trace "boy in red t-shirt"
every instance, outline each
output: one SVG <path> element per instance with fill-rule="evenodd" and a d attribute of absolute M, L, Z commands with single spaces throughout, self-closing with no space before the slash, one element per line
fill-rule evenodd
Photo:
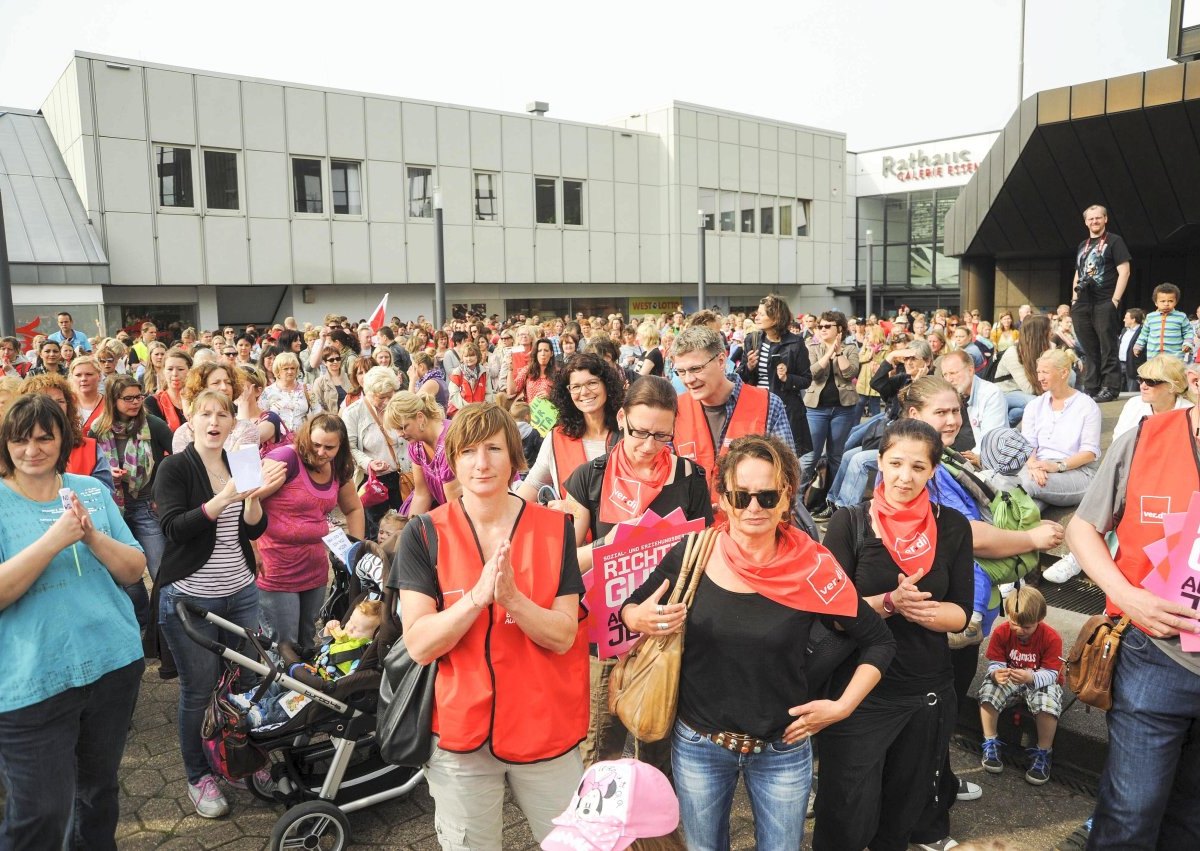
<path fill-rule="evenodd" d="M 1043 595 L 1034 587 L 1026 585 L 1008 595 L 1003 604 L 1007 620 L 997 625 L 991 635 L 986 655 L 990 665 L 979 690 L 982 729 L 984 734 L 982 765 L 990 773 L 999 773 L 1004 769 L 1000 757 L 1001 743 L 997 736 L 999 713 L 1021 700 L 1035 717 L 1038 741 L 1036 747 L 1028 749 L 1029 766 L 1024 778 L 1031 784 L 1041 785 L 1049 781 L 1053 741 L 1062 707 L 1062 689 L 1058 682 L 1062 664 L 1062 638 L 1056 631 L 1044 622 L 1047 607 Z"/>

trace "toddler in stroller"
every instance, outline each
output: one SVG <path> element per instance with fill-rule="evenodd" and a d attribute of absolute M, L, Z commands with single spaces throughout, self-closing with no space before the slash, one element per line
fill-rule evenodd
<path fill-rule="evenodd" d="M 355 606 L 345 627 L 336 619 L 329 620 L 322 631 L 319 650 L 311 663 L 295 662 L 288 667 L 288 674 L 304 681 L 302 674 L 318 677 L 327 682 L 332 682 L 356 671 L 381 624 L 382 600 L 364 599 Z M 257 730 L 285 723 L 310 701 L 306 696 L 287 689 L 278 682 L 271 682 L 264 693 L 255 701 L 258 688 L 230 696 L 231 702 L 246 711 L 246 721 L 251 728 Z"/>

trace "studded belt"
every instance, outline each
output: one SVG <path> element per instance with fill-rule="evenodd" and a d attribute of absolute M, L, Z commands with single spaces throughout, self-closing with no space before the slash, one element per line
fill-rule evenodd
<path fill-rule="evenodd" d="M 761 739 L 746 734 L 740 734 L 728 732 L 718 732 L 703 735 L 712 742 L 735 753 L 748 754 L 759 754 L 767 747 L 768 741 Z"/>

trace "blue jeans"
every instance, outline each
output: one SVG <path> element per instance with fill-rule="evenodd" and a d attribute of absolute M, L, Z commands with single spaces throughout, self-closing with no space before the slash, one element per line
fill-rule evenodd
<path fill-rule="evenodd" d="M 862 441 L 871 425 L 881 418 L 886 418 L 886 414 L 876 410 L 867 419 L 857 423 L 851 428 L 844 445 L 844 453 L 853 448 L 861 447 Z"/>
<path fill-rule="evenodd" d="M 160 589 L 159 623 L 178 668 L 180 693 L 177 717 L 180 745 L 188 782 L 194 785 L 212 771 L 202 746 L 201 729 L 204 713 L 221 672 L 221 661 L 219 657 L 191 640 L 184 631 L 175 609 L 178 600 L 190 602 L 248 630 L 254 630 L 259 624 L 258 589 L 252 584 L 228 597 L 214 598 L 196 597 L 177 591 L 172 583 Z M 193 619 L 196 629 L 204 635 L 235 647 L 241 643 L 208 622 Z"/>
<path fill-rule="evenodd" d="M 804 469 L 808 471 L 823 454 L 827 459 L 830 481 L 835 478 L 840 464 L 849 433 L 855 422 L 855 405 L 813 408 L 807 408 L 807 415 L 812 441 L 813 451 L 805 455 Z"/>
<path fill-rule="evenodd" d="M 858 398 L 858 402 L 855 408 L 855 417 L 856 423 L 865 414 L 872 418 L 880 413 L 881 403 L 881 398 L 877 395 L 872 396 L 864 395 L 860 393 Z"/>
<path fill-rule="evenodd" d="M 326 596 L 326 587 L 322 585 L 306 591 L 294 592 L 258 590 L 261 612 L 262 631 L 277 643 L 292 642 L 299 644 L 302 648 L 312 648 L 315 643 L 315 622 Z"/>
<path fill-rule="evenodd" d="M 1200 786 L 1200 677 L 1169 658 L 1140 629 L 1127 629 L 1118 655 L 1113 684 L 1113 705 L 1107 716 L 1110 749 L 1101 779 L 1088 849 L 1155 849 L 1200 848 L 1200 813 L 1196 791 Z"/>
<path fill-rule="evenodd" d="M 156 579 L 165 547 L 165 541 L 159 520 L 153 509 L 153 503 L 149 498 L 127 501 L 124 507 L 124 519 L 134 537 L 143 548 L 147 561 L 147 566 L 152 580 Z M 137 581 L 123 587 L 134 605 L 136 619 L 143 630 L 150 623 L 150 600 L 143 581 L 139 577 Z"/>
<path fill-rule="evenodd" d="M 989 608 L 992 586 L 991 577 L 976 563 L 974 567 L 974 589 L 973 612 L 982 615 L 982 635 L 987 636 L 990 632 L 991 626 L 1000 612 L 1004 601 L 999 602 L 994 608 Z"/>
<path fill-rule="evenodd" d="M 744 776 L 755 822 L 756 847 L 761 851 L 794 851 L 802 846 L 806 813 L 812 775 L 812 750 L 809 738 L 791 746 L 775 740 L 760 754 L 735 753 L 705 738 L 681 720 L 676 720 L 672 741 L 672 765 L 682 824 L 689 851 L 716 851 L 730 848 L 730 811 L 739 774 Z"/>
<path fill-rule="evenodd" d="M 39 703 L 0 714 L 0 783 L 7 791 L 5 810 L 0 826 L 0 850 L 7 851 L 66 848 L 105 851 L 117 849 L 114 837 L 118 821 L 118 772 L 129 726 L 138 695 L 144 663 L 142 659 L 106 674 L 87 686 L 71 688 Z"/>
<path fill-rule="evenodd" d="M 1008 411 L 1008 418 L 1010 427 L 1015 427 L 1019 424 L 1023 417 L 1023 412 L 1026 406 L 1036 397 L 1032 395 L 1019 391 L 1010 391 L 1005 393 L 1005 398 Z"/>
<path fill-rule="evenodd" d="M 866 450 L 859 447 L 846 453 L 830 491 L 830 502 L 837 507 L 856 505 L 862 502 L 864 492 L 878 469 L 878 450 Z"/>

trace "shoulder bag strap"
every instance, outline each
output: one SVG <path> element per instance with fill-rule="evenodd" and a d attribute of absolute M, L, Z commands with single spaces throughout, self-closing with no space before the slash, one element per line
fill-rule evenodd
<path fill-rule="evenodd" d="M 686 538 L 685 549 L 680 571 L 667 603 L 672 605 L 680 602 L 689 579 L 693 568 L 695 555 L 697 551 L 697 541 L 700 535 L 696 533 L 689 533 Z"/>
<path fill-rule="evenodd" d="M 432 565 L 435 584 L 435 596 L 437 611 L 444 610 L 444 600 L 442 595 L 437 567 L 438 551 L 438 540 L 432 522 L 425 513 L 416 517 L 419 525 L 420 533 Z"/>
<path fill-rule="evenodd" d="M 710 527 L 699 534 L 699 541 L 694 554 L 694 562 L 686 593 L 682 602 L 690 609 L 699 581 L 705 570 L 717 537 L 718 531 L 714 528 Z"/>
<path fill-rule="evenodd" d="M 364 397 L 363 404 L 380 430 L 385 440 L 385 444 L 391 457 L 397 472 L 400 472 L 400 464 L 392 445 L 392 441 L 388 432 L 369 402 Z"/>

